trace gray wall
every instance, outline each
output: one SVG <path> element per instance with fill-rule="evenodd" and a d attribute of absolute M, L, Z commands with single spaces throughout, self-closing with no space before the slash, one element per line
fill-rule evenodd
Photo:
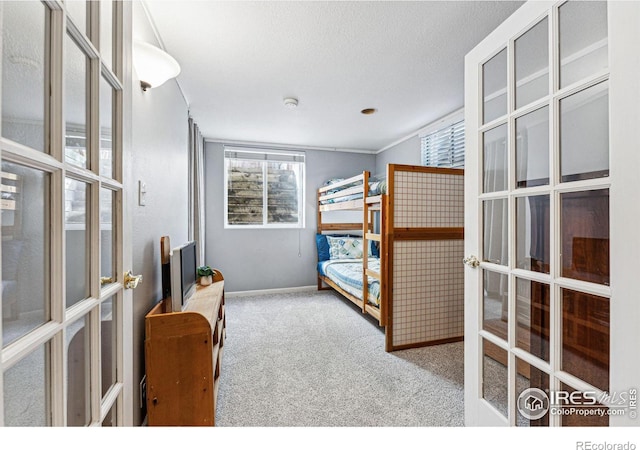
<path fill-rule="evenodd" d="M 365 170 L 373 171 L 375 167 L 375 155 L 307 150 L 306 155 L 305 204 L 305 229 L 224 229 L 224 163 L 223 144 L 208 142 L 205 148 L 205 170 L 206 238 L 205 257 L 207 264 L 222 271 L 225 278 L 225 290 L 229 292 L 285 288 L 315 285 L 317 278 L 316 266 L 317 256 L 315 243 L 316 223 L 316 191 L 329 177 L 349 177 Z"/>
<path fill-rule="evenodd" d="M 132 173 L 134 181 L 143 180 L 147 186 L 146 206 L 137 206 L 137 184 L 133 212 L 133 273 L 143 274 L 143 281 L 134 292 L 133 307 L 133 317 L 134 413 L 134 425 L 139 425 L 144 418 L 139 403 L 139 382 L 144 374 L 144 316 L 161 298 L 160 237 L 166 235 L 170 236 L 172 244 L 180 244 L 188 239 L 188 109 L 175 81 L 171 80 L 159 87 L 145 92 L 138 88 L 137 76 L 134 72 L 132 137 L 133 147 Z M 156 43 L 151 30 L 138 2 L 134 2 L 133 38 L 141 38 L 150 43 Z"/>
<path fill-rule="evenodd" d="M 420 138 L 416 135 L 376 155 L 376 167 L 375 174 L 382 175 L 386 175 L 386 166 L 390 163 L 396 164 L 421 165 L 420 146 Z"/>

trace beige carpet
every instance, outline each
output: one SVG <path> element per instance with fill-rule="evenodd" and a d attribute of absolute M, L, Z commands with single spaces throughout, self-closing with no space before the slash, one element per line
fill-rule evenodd
<path fill-rule="evenodd" d="M 228 298 L 226 306 L 227 328 L 216 419 L 216 425 L 229 427 L 248 426 L 286 427 L 295 426 L 320 427 L 463 426 L 463 342 L 388 353 L 384 352 L 384 333 L 372 319 L 362 315 L 355 306 L 333 291 L 321 291 L 291 294 Z"/>

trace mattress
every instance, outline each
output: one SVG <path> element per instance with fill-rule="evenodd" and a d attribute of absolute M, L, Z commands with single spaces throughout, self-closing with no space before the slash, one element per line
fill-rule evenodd
<path fill-rule="evenodd" d="M 373 196 L 385 194 L 387 186 L 386 179 L 369 181 L 369 189 L 368 196 Z M 320 201 L 321 204 L 331 204 L 360 199 L 364 196 L 360 193 L 358 194 L 353 194 L 327 200 Z M 332 194 L 351 187 L 357 186 L 359 183 L 353 183 L 338 188 L 327 191 L 326 194 Z M 332 179 L 325 182 L 325 186 L 343 180 L 340 177 L 335 179 Z"/>
<path fill-rule="evenodd" d="M 319 274 L 327 277 L 348 293 L 362 300 L 363 277 L 362 272 L 362 259 L 337 259 L 333 260 L 322 261 L 318 263 L 318 270 Z M 368 277 L 368 303 L 379 307 L 380 303 L 380 282 L 376 279 L 372 277 Z M 380 259 L 371 257 L 367 259 L 369 269 L 375 272 L 380 272 Z"/>

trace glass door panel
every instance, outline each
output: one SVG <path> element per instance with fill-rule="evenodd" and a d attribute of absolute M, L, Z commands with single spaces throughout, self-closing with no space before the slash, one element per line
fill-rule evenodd
<path fill-rule="evenodd" d="M 516 381 L 515 398 L 514 400 L 516 420 L 516 426 L 523 427 L 549 426 L 549 415 L 548 413 L 549 403 L 547 394 L 550 388 L 549 375 L 543 371 L 517 357 L 516 358 Z"/>
<path fill-rule="evenodd" d="M 90 296 L 90 288 L 88 264 L 90 260 L 89 253 L 91 248 L 90 241 L 88 212 L 89 208 L 89 184 L 67 177 L 65 193 L 65 223 L 66 255 L 66 306 L 69 307 Z"/>
<path fill-rule="evenodd" d="M 0 19 L 2 46 L 2 77 L 1 81 L 2 91 L 2 136 L 38 151 L 46 151 L 48 148 L 45 137 L 45 88 L 46 74 L 45 69 L 48 49 L 47 34 L 47 8 L 41 1 L 2 2 L 2 12 Z M 23 36 L 30 36 L 28 43 L 24 41 Z"/>
<path fill-rule="evenodd" d="M 487 123 L 500 117 L 507 113 L 507 49 L 504 49 L 483 65 L 483 93 L 484 97 L 483 110 L 483 123 Z"/>
<path fill-rule="evenodd" d="M 104 397 L 107 392 L 116 381 L 117 345 L 117 339 L 115 323 L 114 304 L 114 298 L 110 297 L 101 302 L 100 311 L 101 342 L 102 370 L 101 374 L 102 380 L 102 396 Z"/>
<path fill-rule="evenodd" d="M 560 237 L 562 245 L 561 258 L 562 266 L 562 276 L 569 278 L 607 285 L 610 281 L 610 260 L 609 243 L 610 239 L 609 208 L 609 189 L 604 189 L 597 190 L 563 193 L 560 196 L 561 233 Z"/>
<path fill-rule="evenodd" d="M 543 283 L 517 278 L 516 283 L 516 302 L 515 300 L 517 326 L 515 346 L 549 363 L 550 351 L 550 286 Z"/>
<path fill-rule="evenodd" d="M 521 269 L 544 273 L 550 273 L 550 200 L 549 195 L 538 195 L 526 197 L 516 197 L 516 267 Z"/>
<path fill-rule="evenodd" d="M 50 386 L 50 342 L 38 347 L 4 372 L 3 388 L 4 400 L 4 426 L 27 427 L 47 426 L 51 425 L 51 420 L 49 408 L 51 391 Z"/>
<path fill-rule="evenodd" d="M 532 112 L 517 118 L 515 122 L 516 128 L 516 187 L 520 188 L 540 186 L 549 184 L 549 107 L 545 106 Z"/>
<path fill-rule="evenodd" d="M 113 108 L 114 90 L 110 83 L 103 77 L 101 77 L 100 84 L 100 159 L 100 175 L 113 179 L 113 148 L 112 144 L 113 122 Z"/>
<path fill-rule="evenodd" d="M 608 107 L 608 83 L 603 82 L 565 98 L 560 101 L 560 155 L 561 181 L 566 182 L 604 177 L 609 176 L 609 130 Z"/>
<path fill-rule="evenodd" d="M 593 411 L 593 413 L 587 414 L 571 414 L 569 413 L 571 406 L 565 406 L 562 408 L 563 414 L 561 414 L 561 425 L 564 427 L 605 427 L 609 425 L 609 420 L 607 414 L 607 407 L 598 402 L 596 405 L 589 407 L 589 411 Z M 576 403 L 590 403 L 593 401 L 587 398 L 574 388 L 564 383 L 561 383 L 561 390 L 574 397 Z"/>
<path fill-rule="evenodd" d="M 608 298 L 601 297 L 562 288 L 562 370 L 575 376 L 604 391 L 609 391 L 609 374 L 610 348 L 609 341 L 610 319 L 610 303 Z"/>
<path fill-rule="evenodd" d="M 49 210 L 50 174 L 10 162 L 2 161 L 2 168 L 2 274 L 2 327 L 3 347 L 24 336 L 50 319 L 49 260 Z"/>
<path fill-rule="evenodd" d="M 495 200 L 488 200 L 483 203 L 483 210 L 484 232 L 483 261 L 501 265 L 508 265 L 509 261 L 508 253 L 509 249 L 508 234 L 508 199 L 497 199 Z"/>
<path fill-rule="evenodd" d="M 113 206 L 114 204 L 115 192 L 101 187 L 100 192 L 100 249 L 101 263 L 100 267 L 101 281 L 101 286 L 104 287 L 116 281 L 115 264 L 116 260 L 115 243 L 114 238 L 116 235 Z"/>
<path fill-rule="evenodd" d="M 113 6 L 114 8 L 113 0 L 100 0 L 100 51 L 103 64 L 110 68 L 113 66 Z"/>
<path fill-rule="evenodd" d="M 509 295 L 508 277 L 507 275 L 485 270 L 484 272 L 483 293 L 483 324 L 482 329 L 491 333 L 506 341 L 508 340 L 508 320 L 509 316 L 508 299 Z"/>
<path fill-rule="evenodd" d="M 508 183 L 507 173 L 508 165 L 507 124 L 503 124 L 484 133 L 483 138 L 483 159 L 484 169 L 483 184 L 485 193 L 503 191 L 507 189 Z"/>
<path fill-rule="evenodd" d="M 65 42 L 65 55 L 64 66 L 65 88 L 64 104 L 66 128 L 65 133 L 65 154 L 66 162 L 83 168 L 87 167 L 88 158 L 87 151 L 87 102 L 88 58 L 72 38 L 67 34 Z"/>
<path fill-rule="evenodd" d="M 546 96 L 549 91 L 549 56 L 548 33 L 548 20 L 546 17 L 519 38 L 515 40 L 514 46 L 515 60 L 515 109 L 519 108 Z"/>
<path fill-rule="evenodd" d="M 482 397 L 502 415 L 508 417 L 508 371 L 507 367 L 508 355 L 507 351 L 488 340 L 484 339 L 483 344 L 482 376 L 483 382 Z"/>
<path fill-rule="evenodd" d="M 87 426 L 91 421 L 90 400 L 91 359 L 91 347 L 89 327 L 90 322 L 88 315 L 73 323 L 68 327 L 66 332 L 68 360 L 67 377 L 67 426 Z"/>
<path fill-rule="evenodd" d="M 563 88 L 602 70 L 606 70 L 608 63 L 607 1 L 568 1 L 561 6 L 558 11 L 559 21 L 559 27 L 560 87 Z"/>

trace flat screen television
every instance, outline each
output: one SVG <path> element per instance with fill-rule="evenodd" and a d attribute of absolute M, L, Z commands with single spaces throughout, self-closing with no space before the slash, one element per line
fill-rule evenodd
<path fill-rule="evenodd" d="M 196 241 L 191 241 L 173 249 L 171 253 L 171 283 L 172 311 L 177 312 L 182 311 L 187 301 L 195 291 L 196 287 L 197 272 L 196 259 Z"/>

